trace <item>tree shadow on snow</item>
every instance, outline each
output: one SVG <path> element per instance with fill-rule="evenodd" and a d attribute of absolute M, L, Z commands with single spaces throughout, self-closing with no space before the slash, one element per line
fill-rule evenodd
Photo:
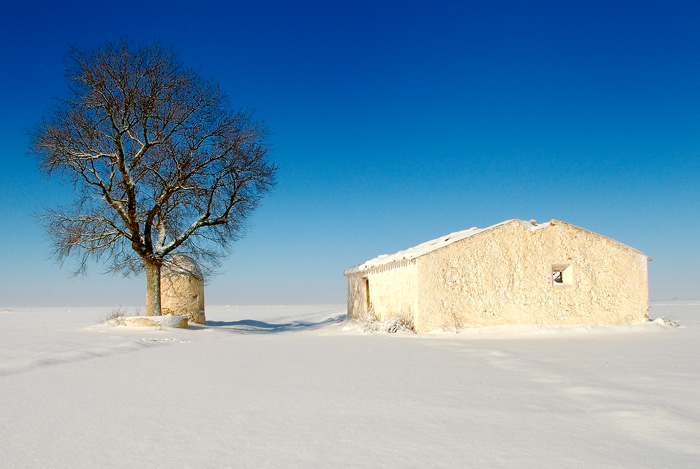
<path fill-rule="evenodd" d="M 293 321 L 282 323 L 267 323 L 262 321 L 254 320 L 226 321 L 206 321 L 206 327 L 220 328 L 231 332 L 243 334 L 269 334 L 287 332 L 295 332 L 318 329 L 323 327 L 342 322 L 345 318 L 347 314 L 343 313 L 317 322 L 309 321 Z"/>

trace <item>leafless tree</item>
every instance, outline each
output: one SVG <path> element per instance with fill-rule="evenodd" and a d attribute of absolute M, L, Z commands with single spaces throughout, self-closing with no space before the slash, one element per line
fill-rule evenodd
<path fill-rule="evenodd" d="M 41 170 L 49 177 L 61 176 L 75 187 L 75 202 L 71 205 L 49 210 L 41 216 L 54 245 L 56 258 L 61 261 L 74 254 L 79 259 L 77 272 L 83 271 L 90 260 L 107 261 L 109 270 L 128 274 L 146 271 L 146 314 L 160 315 L 160 269 L 175 251 L 185 253 L 210 266 L 216 266 L 218 258 L 227 252 L 227 246 L 241 235 L 246 218 L 275 183 L 276 168 L 267 158 L 266 127 L 253 119 L 250 112 L 232 110 L 227 98 L 214 81 L 204 79 L 178 61 L 172 51 L 159 45 L 134 45 L 130 40 L 122 39 L 115 42 L 107 42 L 91 50 L 69 49 L 66 76 L 68 91 L 30 132 L 30 151 L 38 158 Z"/>

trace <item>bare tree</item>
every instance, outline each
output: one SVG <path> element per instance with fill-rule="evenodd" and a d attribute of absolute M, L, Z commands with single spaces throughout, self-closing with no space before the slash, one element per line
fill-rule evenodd
<path fill-rule="evenodd" d="M 109 270 L 128 274 L 146 271 L 146 314 L 160 316 L 160 270 L 176 250 L 216 267 L 218 258 L 227 252 L 227 246 L 241 235 L 246 218 L 274 184 L 276 168 L 267 158 L 266 127 L 253 119 L 250 112 L 232 110 L 226 96 L 214 81 L 203 79 L 194 71 L 182 65 L 170 50 L 158 45 L 136 45 L 123 38 L 115 42 L 107 42 L 91 50 L 69 49 L 66 76 L 69 90 L 30 132 L 30 151 L 38 158 L 41 170 L 49 177 L 60 175 L 75 186 L 75 200 L 72 205 L 49 210 L 41 216 L 54 245 L 56 258 L 61 261 L 74 254 L 79 258 L 77 272 L 83 272 L 89 260 L 108 261 Z"/>

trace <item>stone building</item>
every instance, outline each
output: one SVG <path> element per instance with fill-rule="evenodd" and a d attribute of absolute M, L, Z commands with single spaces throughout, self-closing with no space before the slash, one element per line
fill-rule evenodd
<path fill-rule="evenodd" d="M 194 260 L 184 255 L 174 255 L 164 264 L 161 273 L 161 310 L 163 315 L 170 314 L 187 316 L 190 322 L 201 324 L 206 324 L 204 297 L 204 278 L 201 270 Z"/>
<path fill-rule="evenodd" d="M 383 255 L 346 270 L 349 318 L 369 317 L 381 321 L 397 317 L 410 322 L 418 334 L 446 327 L 473 327 L 512 324 L 625 324 L 643 322 L 648 316 L 648 292 L 647 256 L 637 250 L 606 237 L 557 220 L 539 224 L 534 221 L 509 220 L 483 229 L 474 228 L 450 234 L 391 255 Z"/>

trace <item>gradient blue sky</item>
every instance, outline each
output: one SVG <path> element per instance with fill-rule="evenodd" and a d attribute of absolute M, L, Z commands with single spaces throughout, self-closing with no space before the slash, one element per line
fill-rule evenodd
<path fill-rule="evenodd" d="M 475 226 L 484 227 L 511 218 L 546 220 L 557 218 L 616 239 L 650 255 L 650 298 L 700 298 L 700 159 L 700 2 L 588 1 L 503 1 L 205 2 L 39 2 L 28 0 L 0 6 L 0 221 L 0 306 L 83 305 L 143 305 L 145 279 L 103 275 L 102 265 L 91 266 L 86 277 L 70 278 L 70 264 L 62 269 L 49 259 L 51 248 L 31 213 L 70 200 L 71 189 L 41 178 L 27 152 L 26 129 L 38 120 L 56 95 L 64 93 L 63 62 L 69 43 L 87 48 L 124 34 L 138 42 L 159 41 L 174 48 L 183 62 L 218 80 L 236 105 L 255 108 L 271 129 L 272 158 L 280 167 L 277 187 L 251 219 L 247 237 L 237 243 L 219 275 L 210 280 L 205 296 L 208 304 L 344 303 L 345 297 L 344 269 L 380 254 L 398 251 L 444 234 Z"/>

